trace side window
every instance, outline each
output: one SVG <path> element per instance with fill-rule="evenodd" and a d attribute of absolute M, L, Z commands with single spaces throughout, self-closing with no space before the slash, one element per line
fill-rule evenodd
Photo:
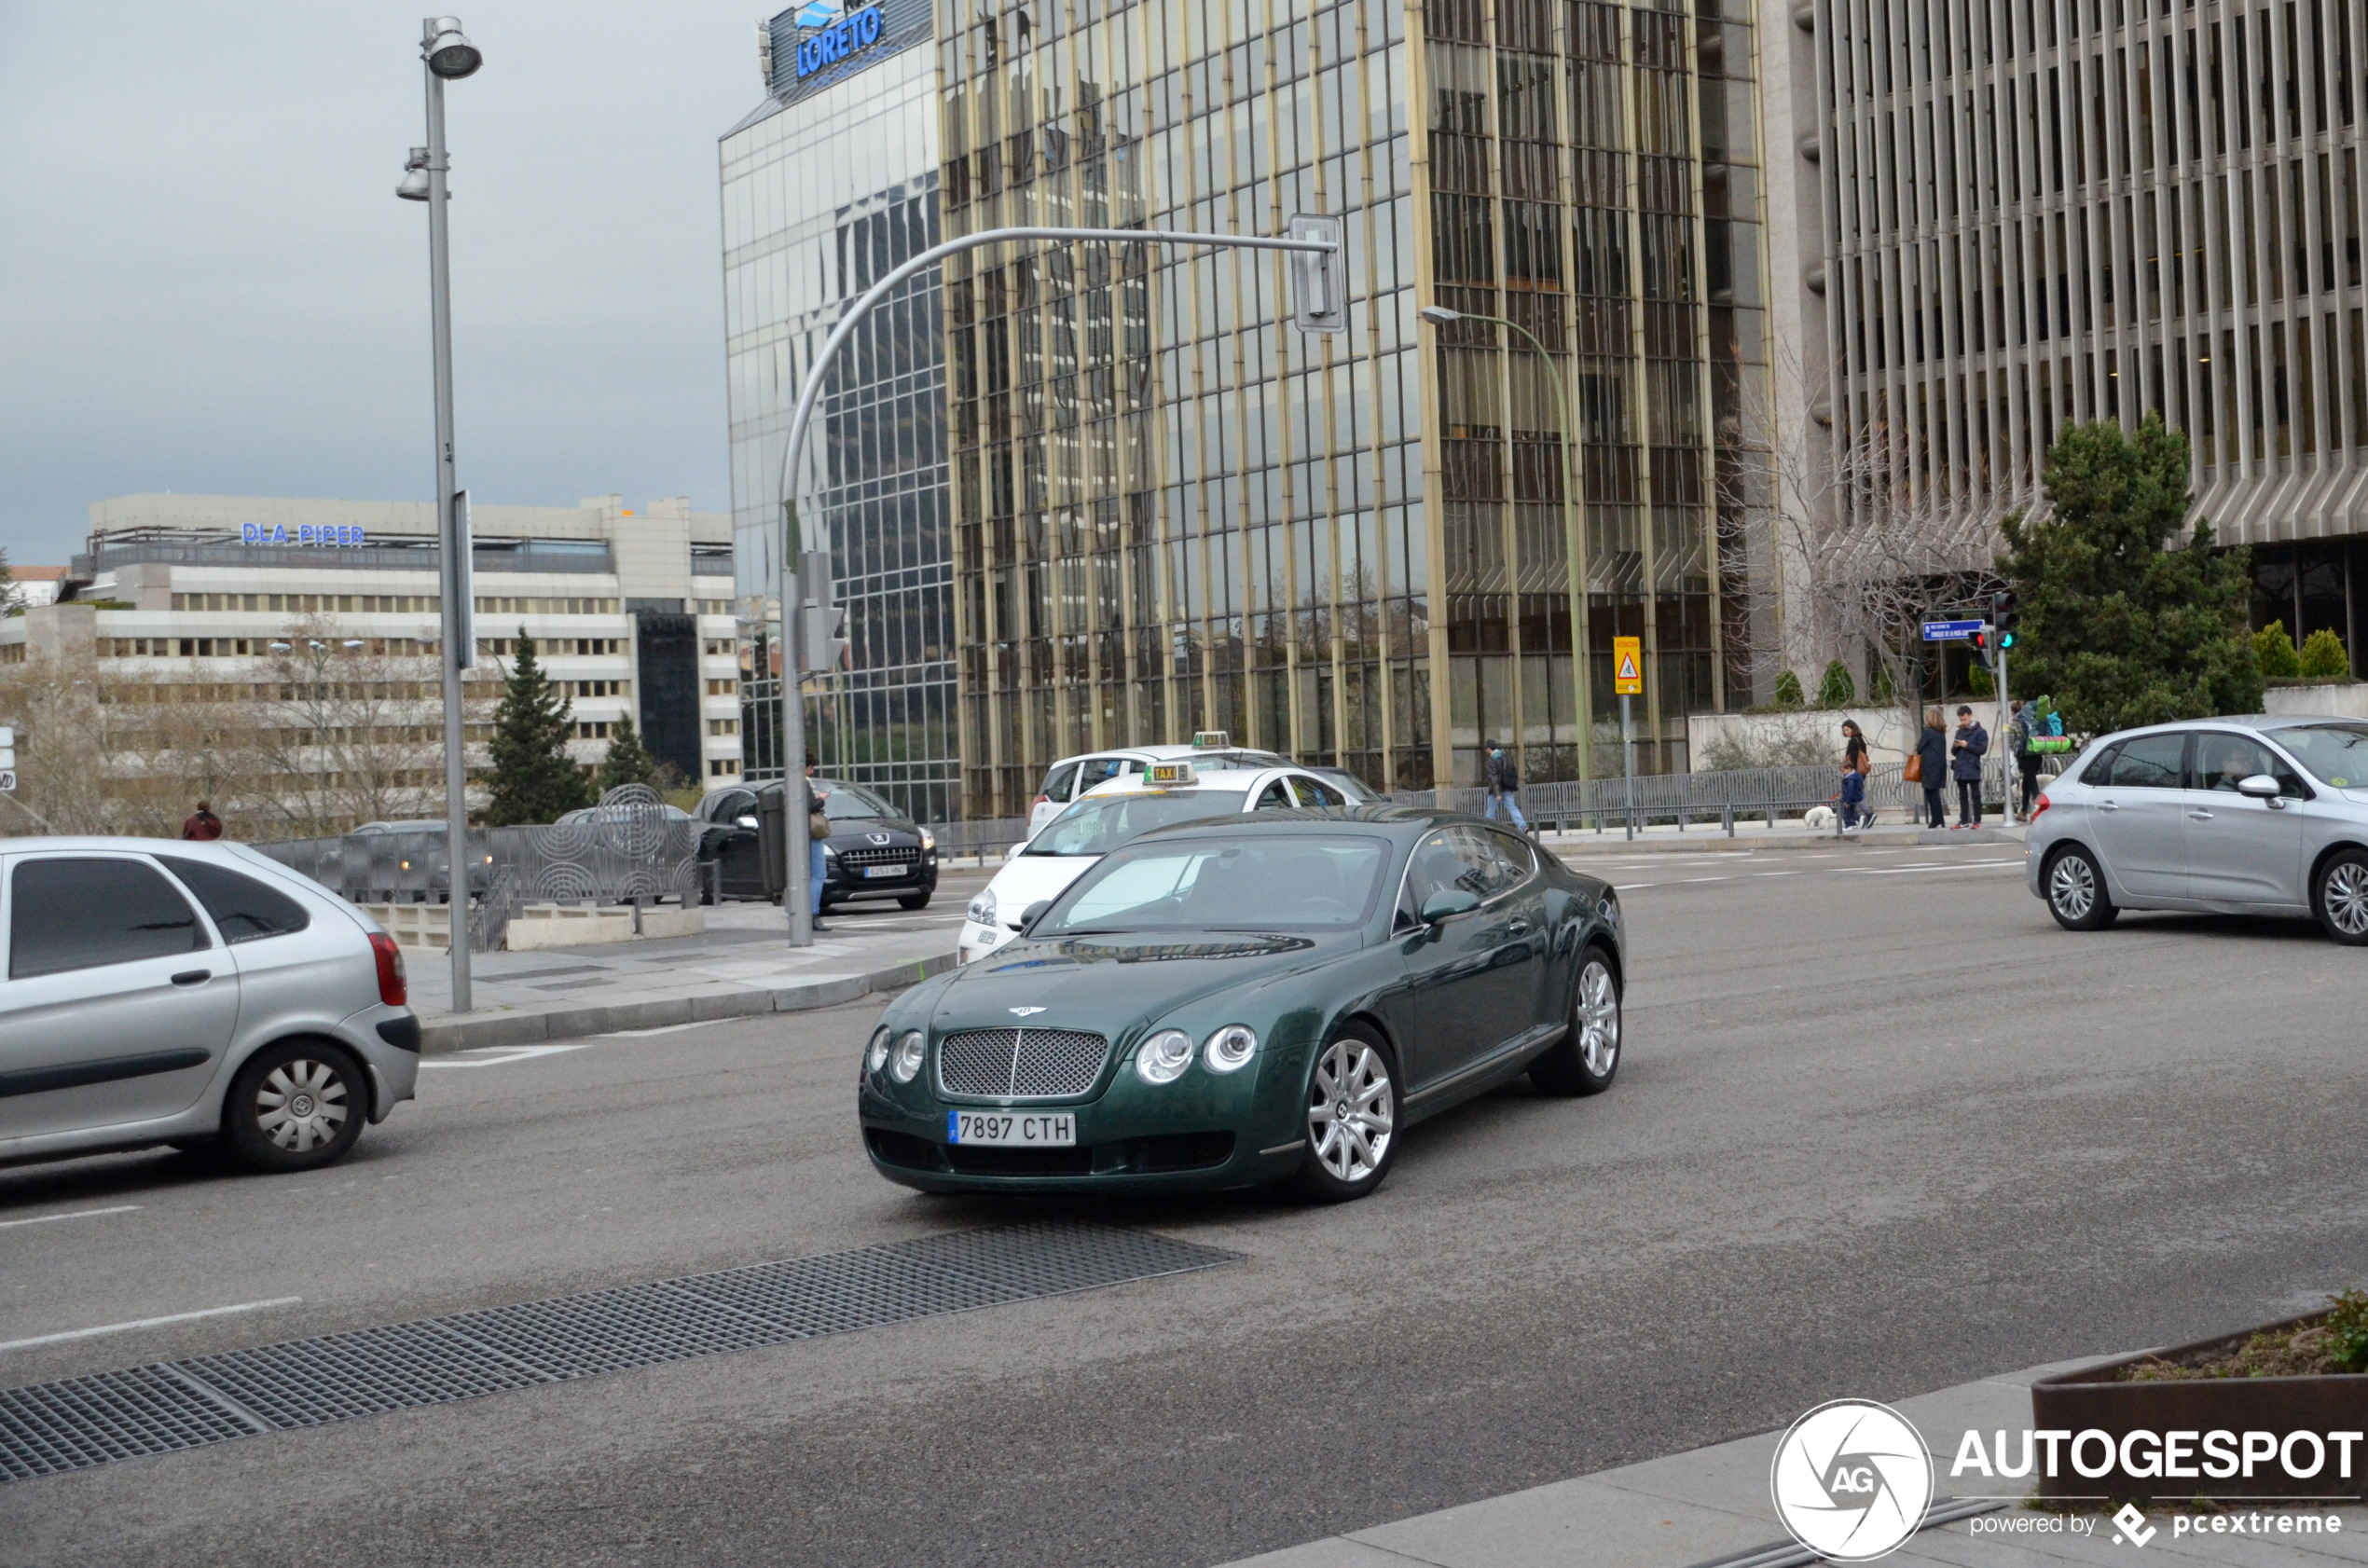
<path fill-rule="evenodd" d="M 1510 884 L 1509 869 L 1494 843 L 1498 835 L 1483 828 L 1457 827 L 1445 830 L 1458 866 L 1453 884 L 1469 891 L 1484 901 L 1503 892 Z"/>
<path fill-rule="evenodd" d="M 1338 791 L 1323 781 L 1307 775 L 1294 775 L 1291 781 L 1302 805 L 1314 807 L 1339 807 L 1347 805 L 1346 797 Z"/>
<path fill-rule="evenodd" d="M 19 863 L 10 877 L 13 915 L 8 977 L 21 979 L 193 952 L 212 945 L 194 911 L 158 871 L 138 861 L 99 859 L 42 859 Z"/>
<path fill-rule="evenodd" d="M 1081 794 L 1100 784 L 1122 776 L 1124 771 L 1124 759 L 1114 757 L 1090 758 L 1080 764 L 1074 794 Z"/>
<path fill-rule="evenodd" d="M 1431 895 L 1441 888 L 1454 885 L 1462 868 L 1448 839 L 1446 829 L 1427 835 L 1411 853 L 1404 881 L 1398 914 L 1400 921 L 1411 923 L 1419 919 L 1419 912 Z"/>
<path fill-rule="evenodd" d="M 158 858 L 200 900 L 228 944 L 300 931 L 309 927 L 310 915 L 300 902 L 255 878 L 210 862 L 161 855 Z"/>
<path fill-rule="evenodd" d="M 741 816 L 754 814 L 756 810 L 756 796 L 749 791 L 730 791 L 710 798 L 706 815 L 708 820 L 720 823 L 733 823 Z"/>
<path fill-rule="evenodd" d="M 1066 804 L 1073 798 L 1078 767 L 1074 763 L 1053 768 L 1046 777 L 1039 791 L 1041 796 L 1056 804 Z"/>
<path fill-rule="evenodd" d="M 1505 870 L 1505 887 L 1512 887 L 1527 880 L 1536 871 L 1536 862 L 1531 845 L 1525 840 L 1505 832 L 1491 831 L 1489 836 Z"/>
<path fill-rule="evenodd" d="M 2100 787 L 2108 783 L 2113 766 L 2119 754 L 2119 747 L 2110 747 L 2091 761 L 2082 774 L 2079 782 L 2086 786 Z"/>
<path fill-rule="evenodd" d="M 2139 736 L 2123 744 L 2110 769 L 2107 784 L 2113 788 L 2177 789 L 2182 785 L 2182 761 L 2187 736 L 2181 732 Z"/>
<path fill-rule="evenodd" d="M 1289 808 L 1295 804 L 1288 792 L 1284 779 L 1279 777 L 1270 781 L 1260 791 L 1252 809 L 1258 810 Z"/>
<path fill-rule="evenodd" d="M 2208 730 L 2197 734 L 2192 787 L 2197 790 L 2236 792 L 2242 778 L 2266 774 L 2279 779 L 2281 794 L 2301 799 L 2304 788 L 2296 770 L 2251 737 Z"/>

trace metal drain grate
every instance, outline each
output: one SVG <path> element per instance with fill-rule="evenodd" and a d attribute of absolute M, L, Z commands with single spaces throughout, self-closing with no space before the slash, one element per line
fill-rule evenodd
<path fill-rule="evenodd" d="M 1212 1267 L 1240 1255 L 1139 1231 L 1071 1221 L 1039 1220 L 494 1308 L 0 1391 L 0 1479 L 20 1480 L 130 1458 L 670 1362 Z"/>

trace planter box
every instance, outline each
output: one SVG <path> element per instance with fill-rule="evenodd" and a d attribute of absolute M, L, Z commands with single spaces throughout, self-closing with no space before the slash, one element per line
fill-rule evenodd
<path fill-rule="evenodd" d="M 2036 1491 L 2044 1499 L 2151 1499 L 2173 1502 L 2199 1497 L 2360 1500 L 2368 1488 L 2368 1437 L 2349 1444 L 2349 1478 L 2341 1475 L 2341 1445 L 2326 1441 L 2329 1434 L 2368 1432 L 2368 1374 L 2116 1382 L 2119 1369 L 2157 1359 L 2176 1362 L 2239 1348 L 2256 1332 L 2294 1327 L 2324 1315 L 2315 1314 L 2063 1374 L 2032 1384 L 2033 1430 L 2072 1433 L 2059 1448 L 2056 1476 L 2034 1463 Z M 2289 1433 L 2314 1433 L 2324 1446 L 2321 1465 L 2314 1477 L 2291 1477 L 2277 1458 L 2255 1459 L 2247 1477 L 2241 1461 L 2231 1477 L 2205 1476 L 2202 1465 L 2225 1463 L 2200 1448 L 2206 1435 L 2230 1434 L 2241 1456 L 2246 1433 L 2267 1434 L 2283 1448 Z M 2081 1434 L 2102 1432 L 2114 1443 L 2113 1466 L 2102 1475 L 2082 1475 L 2071 1460 Z M 2197 1475 L 2176 1477 L 2133 1473 L 2125 1458 L 2142 1469 L 2159 1465 L 2160 1438 L 2168 1433 L 2188 1439 L 2183 1460 Z M 2102 1459 L 2101 1444 L 2090 1437 L 2080 1455 L 2094 1467 Z M 2155 1443 L 2123 1441 L 2133 1431 L 2155 1434 Z M 2308 1460 L 2310 1446 L 2297 1444 L 2297 1463 Z"/>

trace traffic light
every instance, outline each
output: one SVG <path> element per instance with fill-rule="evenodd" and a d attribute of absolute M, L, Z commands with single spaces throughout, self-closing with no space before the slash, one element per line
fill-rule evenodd
<path fill-rule="evenodd" d="M 1990 627 L 1985 626 L 1975 630 L 1969 636 L 1969 645 L 1975 658 L 1984 669 L 1994 670 L 1995 667 L 1992 654 L 1995 646 L 1994 634 Z"/>
<path fill-rule="evenodd" d="M 1990 621 L 1996 634 L 1996 647 L 2003 650 L 2015 646 L 2015 628 L 2018 620 L 2017 594 L 2009 588 L 1992 593 Z"/>
<path fill-rule="evenodd" d="M 846 657 L 849 644 L 846 636 L 847 608 L 835 602 L 829 551 L 810 551 L 801 554 L 801 585 L 805 602 L 802 619 L 805 627 L 804 669 L 811 674 L 838 668 Z"/>

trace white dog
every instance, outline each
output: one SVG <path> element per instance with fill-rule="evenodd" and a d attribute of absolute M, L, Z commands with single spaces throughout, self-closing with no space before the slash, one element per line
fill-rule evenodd
<path fill-rule="evenodd" d="M 1835 820 L 1835 812 L 1832 806 L 1820 805 L 1810 808 L 1804 815 L 1804 826 L 1810 831 L 1815 831 L 1831 828 Z"/>

